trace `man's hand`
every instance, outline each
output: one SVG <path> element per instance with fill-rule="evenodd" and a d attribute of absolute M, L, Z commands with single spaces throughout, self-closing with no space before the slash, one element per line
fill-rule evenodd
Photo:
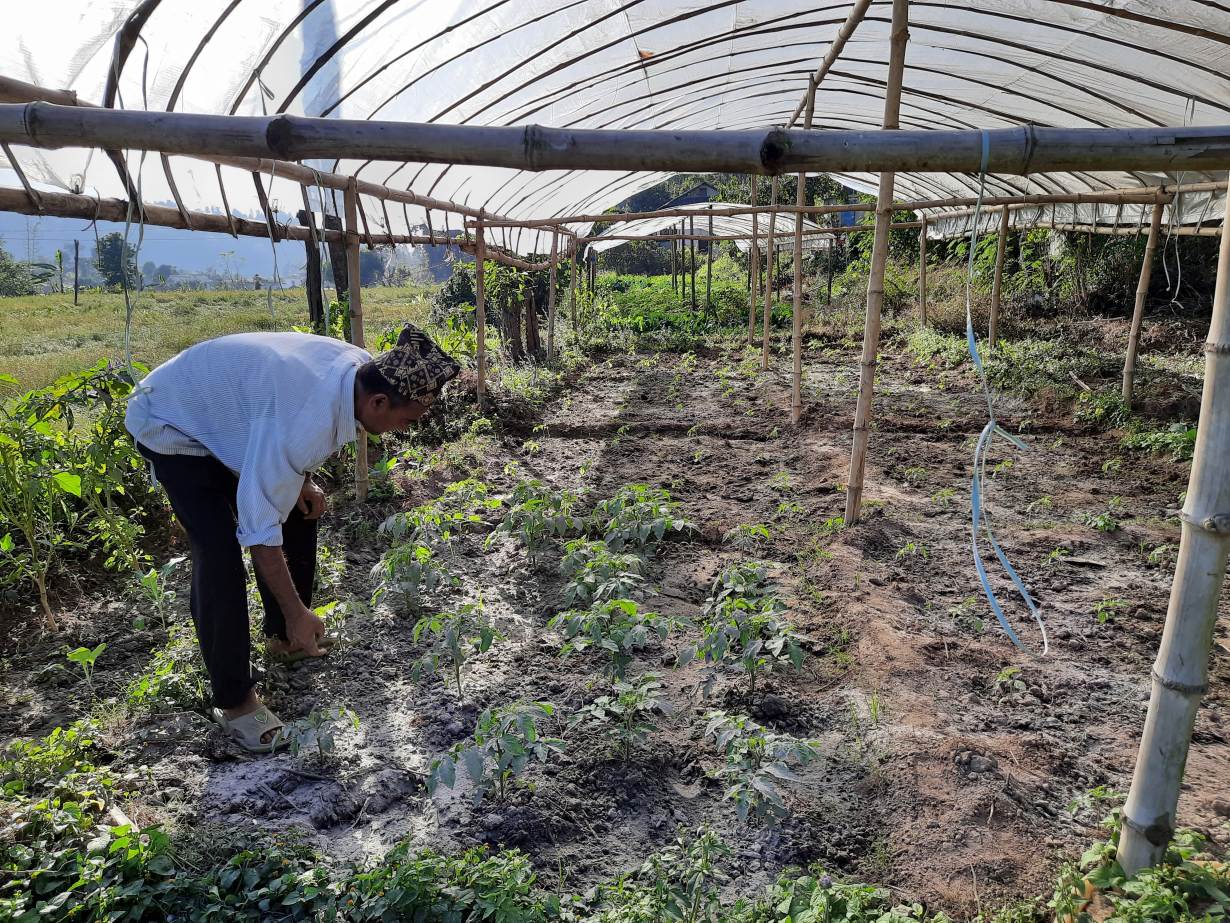
<path fill-rule="evenodd" d="M 286 613 L 286 628 L 290 651 L 302 650 L 312 657 L 321 656 L 322 652 L 318 644 L 319 638 L 325 633 L 326 627 L 324 621 L 311 610 L 301 605 L 298 613 Z"/>
<path fill-rule="evenodd" d="M 306 519 L 311 520 L 318 519 L 325 511 L 327 504 L 326 494 L 309 478 L 305 478 L 296 506 Z"/>

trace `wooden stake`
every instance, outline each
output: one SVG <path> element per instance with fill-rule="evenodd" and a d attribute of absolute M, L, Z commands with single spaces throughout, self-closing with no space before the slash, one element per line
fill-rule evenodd
<path fill-rule="evenodd" d="M 575 240 L 570 250 L 570 307 L 571 323 L 574 339 L 578 334 L 577 312 L 576 305 L 577 283 L 577 250 Z"/>
<path fill-rule="evenodd" d="M 711 238 L 707 243 L 706 260 L 706 295 L 705 302 L 707 315 L 713 312 L 711 297 L 712 283 L 712 271 L 714 242 Z M 713 219 L 711 215 L 708 220 L 708 229 L 709 237 L 712 238 L 713 234 Z"/>
<path fill-rule="evenodd" d="M 345 247 L 348 276 L 348 304 L 350 320 L 350 342 L 361 348 L 365 347 L 364 325 L 360 278 L 360 257 L 357 209 L 358 193 L 353 179 L 344 192 L 344 202 L 346 243 Z M 357 428 L 356 449 L 356 499 L 363 503 L 367 498 L 369 487 L 369 472 L 367 435 L 360 424 Z"/>
<path fill-rule="evenodd" d="M 688 220 L 689 227 L 688 231 L 690 239 L 688 244 L 689 250 L 689 273 L 691 284 L 691 305 L 693 313 L 697 310 L 696 278 L 697 272 L 696 245 L 694 222 L 694 216 L 690 216 Z"/>
<path fill-rule="evenodd" d="M 1161 860 L 1174 831 L 1177 805 L 1197 709 L 1207 687 L 1209 657 L 1230 546 L 1230 431 L 1230 234 L 1221 238 L 1212 317 L 1205 352 L 1205 375 L 1195 450 L 1182 518 L 1182 534 L 1165 627 L 1152 674 L 1152 692 L 1130 791 L 1125 806 L 1117 859 L 1129 876 Z M 1230 226 L 1230 200 L 1227 196 L 1224 226 Z"/>
<path fill-rule="evenodd" d="M 556 294 L 557 276 L 558 242 L 558 232 L 552 232 L 552 240 L 550 260 L 548 306 L 547 356 L 549 360 L 555 357 Z"/>
<path fill-rule="evenodd" d="M 475 229 L 475 284 L 476 306 L 476 357 L 477 375 L 476 394 L 479 408 L 483 409 L 485 405 L 486 350 L 485 260 L 485 244 L 484 225 L 480 222 Z"/>
<path fill-rule="evenodd" d="M 928 218 L 924 215 L 921 220 L 922 226 L 920 230 L 919 245 L 919 319 L 920 325 L 925 327 L 928 323 L 927 308 L 927 294 L 926 290 L 927 282 L 927 232 Z"/>
<path fill-rule="evenodd" d="M 78 305 L 79 293 L 79 240 L 74 239 L 74 273 L 73 277 L 74 283 L 74 305 Z"/>
<path fill-rule="evenodd" d="M 1009 221 L 1009 211 L 1006 206 L 1001 209 L 1001 218 L 998 235 L 992 294 L 988 335 L 988 345 L 993 349 L 998 341 L 999 318 L 1002 296 L 1002 277 Z"/>
<path fill-rule="evenodd" d="M 671 261 L 671 276 L 672 292 L 677 295 L 678 294 L 677 275 L 677 251 L 678 245 L 674 238 L 670 239 Z"/>
<path fill-rule="evenodd" d="M 884 297 L 884 273 L 888 255 L 889 229 L 893 208 L 895 173 L 883 172 L 880 176 L 877 203 L 874 239 L 868 289 L 863 350 L 860 365 L 860 383 L 853 430 L 853 443 L 850 463 L 844 519 L 848 526 L 857 523 L 860 516 L 876 368 L 881 325 L 881 313 Z M 905 54 L 908 37 L 908 0 L 893 0 L 889 67 L 883 121 L 884 130 L 894 130 L 898 127 Z"/>
<path fill-rule="evenodd" d="M 757 313 L 757 296 L 760 286 L 758 213 L 752 212 L 751 236 L 749 251 L 749 313 L 748 342 L 749 346 L 755 346 L 755 332 Z M 750 178 L 750 203 L 755 206 L 758 196 L 758 177 L 753 174 Z"/>
<path fill-rule="evenodd" d="M 776 258 L 774 247 L 774 235 L 777 213 L 775 207 L 769 212 L 769 225 L 767 232 L 765 297 L 763 311 L 763 331 L 761 368 L 766 371 L 769 367 L 770 325 L 773 300 L 774 281 L 773 277 Z M 771 181 L 770 198 L 770 205 L 776 207 L 780 185 L 778 177 L 774 176 Z"/>
<path fill-rule="evenodd" d="M 1122 379 L 1122 400 L 1125 408 L 1131 410 L 1134 388 L 1134 376 L 1144 310 L 1150 284 L 1154 260 L 1164 208 L 1160 203 L 1154 206 L 1137 288 Z"/>
<path fill-rule="evenodd" d="M 792 353 L 793 360 L 792 385 L 791 423 L 796 425 L 800 422 L 802 413 L 802 393 L 801 389 L 802 369 L 802 264 L 803 214 L 796 211 L 793 261 Z M 804 130 L 812 129 L 816 83 L 816 78 L 813 74 L 809 79 L 809 88 L 805 103 Z M 800 172 L 797 176 L 796 205 L 801 207 L 806 205 L 806 174 Z"/>

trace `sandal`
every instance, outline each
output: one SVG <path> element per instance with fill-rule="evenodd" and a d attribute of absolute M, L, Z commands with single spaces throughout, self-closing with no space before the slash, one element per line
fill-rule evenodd
<path fill-rule="evenodd" d="M 302 649 L 281 653 L 277 653 L 266 651 L 266 655 L 270 661 L 281 664 L 292 664 L 307 659 L 318 659 L 316 655 L 311 655 Z M 317 644 L 321 651 L 322 657 L 339 642 L 339 638 L 333 634 L 325 634 L 318 639 Z"/>
<path fill-rule="evenodd" d="M 272 753 L 289 742 L 287 737 L 282 733 L 284 725 L 266 706 L 262 705 L 254 711 L 236 718 L 228 719 L 220 708 L 211 709 L 214 719 L 232 739 L 242 747 L 252 753 Z M 262 741 L 262 737 L 271 731 L 275 733 L 269 742 Z"/>

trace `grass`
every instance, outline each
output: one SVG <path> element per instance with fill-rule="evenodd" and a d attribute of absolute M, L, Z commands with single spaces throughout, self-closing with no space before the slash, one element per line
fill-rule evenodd
<path fill-rule="evenodd" d="M 71 293 L 0 298 L 0 367 L 19 381 L 22 391 L 47 386 L 61 376 L 90 366 L 105 358 L 122 358 L 125 311 L 122 294 L 82 291 L 79 305 L 73 306 Z M 261 330 L 286 330 L 291 324 L 307 325 L 307 303 L 303 288 L 275 292 L 273 304 L 276 321 L 271 318 L 264 291 L 214 291 L 142 292 L 135 299 L 133 327 L 133 358 L 153 367 L 196 342 L 230 333 Z M 430 290 L 422 287 L 373 287 L 363 289 L 363 307 L 369 340 L 386 325 L 408 321 L 422 325 L 428 315 Z"/>

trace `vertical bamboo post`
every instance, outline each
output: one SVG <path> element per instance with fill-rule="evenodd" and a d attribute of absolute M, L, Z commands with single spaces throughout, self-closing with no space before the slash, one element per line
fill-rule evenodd
<path fill-rule="evenodd" d="M 696 245 L 694 221 L 694 217 L 688 217 L 689 251 L 689 274 L 691 282 L 691 306 L 694 314 L 697 307 L 696 280 L 697 270 Z"/>
<path fill-rule="evenodd" d="M 1144 309 L 1150 284 L 1154 260 L 1164 208 L 1162 202 L 1154 205 L 1145 251 L 1142 262 L 1136 294 L 1122 380 L 1122 400 L 1125 408 L 1131 410 L 1134 388 L 1134 376 Z"/>
<path fill-rule="evenodd" d="M 577 284 L 577 244 L 574 238 L 570 250 L 570 306 L 571 324 L 574 336 L 578 336 L 578 328 L 576 302 Z"/>
<path fill-rule="evenodd" d="M 753 212 L 751 216 L 751 237 L 748 255 L 749 265 L 749 294 L 748 341 L 749 346 L 755 346 L 755 337 L 757 294 L 760 285 L 759 258 L 758 214 Z M 758 177 L 755 173 L 750 176 L 749 191 L 749 204 L 754 207 L 757 205 L 758 193 Z"/>
<path fill-rule="evenodd" d="M 79 240 L 74 239 L 74 305 L 78 305 L 79 293 Z"/>
<path fill-rule="evenodd" d="M 708 235 L 710 239 L 706 243 L 706 295 L 705 302 L 707 314 L 712 312 L 711 292 L 712 288 L 712 272 L 714 241 L 713 239 L 713 218 L 710 214 L 708 221 Z"/>
<path fill-rule="evenodd" d="M 480 218 L 475 227 L 475 286 L 476 308 L 476 355 L 477 377 L 476 390 L 477 402 L 480 410 L 484 408 L 486 384 L 486 319 L 485 290 L 485 237 L 484 226 Z"/>
<path fill-rule="evenodd" d="M 548 305 L 547 360 L 553 359 L 555 355 L 556 296 L 558 247 L 558 232 L 553 231 L 550 259 Z"/>
<path fill-rule="evenodd" d="M 802 366 L 802 249 L 803 214 L 796 211 L 793 258 L 792 356 L 793 360 L 792 379 L 791 423 L 796 425 L 800 422 L 802 411 L 802 395 L 801 388 Z M 814 110 L 815 76 L 810 75 L 804 119 L 804 130 L 811 130 Z M 797 175 L 796 206 L 806 206 L 806 174 L 801 172 Z"/>
<path fill-rule="evenodd" d="M 1001 218 L 998 235 L 988 334 L 988 345 L 993 348 L 998 340 L 999 317 L 1002 295 L 1002 278 L 1009 219 L 1009 211 L 1006 205 L 1001 207 Z"/>
<path fill-rule="evenodd" d="M 773 272 L 776 259 L 774 248 L 774 235 L 777 213 L 774 209 L 769 214 L 769 225 L 767 234 L 765 296 L 763 312 L 763 332 L 761 368 L 766 371 L 769 366 L 770 324 L 773 299 Z M 770 206 L 776 206 L 780 185 L 778 176 L 774 176 L 771 181 Z"/>
<path fill-rule="evenodd" d="M 1205 375 L 1194 456 L 1182 518 L 1182 534 L 1165 627 L 1152 674 L 1152 692 L 1130 791 L 1123 812 L 1123 826 L 1116 858 L 1129 875 L 1162 859 L 1174 829 L 1177 804 L 1197 709 L 1207 687 L 1209 655 L 1230 545 L 1230 470 L 1224 462 L 1230 455 L 1230 233 L 1230 200 L 1227 196 L 1209 336 L 1205 348 Z"/>
<path fill-rule="evenodd" d="M 919 243 L 919 323 L 924 327 L 928 325 L 927 304 L 927 239 L 928 219 L 924 214 L 921 218 L 921 225 Z"/>
<path fill-rule="evenodd" d="M 365 347 L 365 342 L 360 279 L 360 252 L 358 220 L 358 196 L 356 180 L 351 176 L 344 191 L 345 235 L 345 248 L 348 279 L 348 308 L 350 319 L 350 342 L 361 348 Z M 356 497 L 359 502 L 365 501 L 368 495 L 369 481 L 368 449 L 366 433 L 360 424 L 356 441 Z"/>
<path fill-rule="evenodd" d="M 860 368 L 860 382 L 853 431 L 853 442 L 850 462 L 844 518 L 848 525 L 858 522 L 860 514 L 881 323 L 881 313 L 884 297 L 884 274 L 887 258 L 895 185 L 895 173 L 885 171 L 880 177 L 876 207 L 875 230 L 868 286 L 864 339 Z M 883 120 L 883 129 L 890 130 L 898 128 L 904 62 L 908 37 L 908 0 L 893 0 L 890 40 L 890 54 Z"/>
<path fill-rule="evenodd" d="M 676 263 L 677 241 L 673 239 L 670 241 L 671 257 L 670 256 L 672 292 L 676 294 L 678 290 L 677 283 L 677 267 Z"/>

